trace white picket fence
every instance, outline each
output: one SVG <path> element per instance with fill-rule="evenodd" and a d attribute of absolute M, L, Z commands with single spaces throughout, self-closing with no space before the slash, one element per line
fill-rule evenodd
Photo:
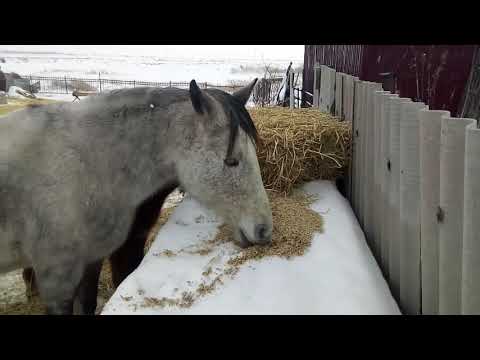
<path fill-rule="evenodd" d="M 381 84 L 360 80 L 356 77 L 341 73 L 322 65 L 315 67 L 314 94 L 314 106 L 352 122 L 353 148 L 348 196 L 369 244 L 404 314 L 480 314 L 480 128 L 475 119 L 452 118 L 448 111 L 431 110 L 424 104 L 383 90 Z"/>

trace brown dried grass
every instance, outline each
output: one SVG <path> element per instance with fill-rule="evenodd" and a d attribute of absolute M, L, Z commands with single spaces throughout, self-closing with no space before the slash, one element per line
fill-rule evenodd
<path fill-rule="evenodd" d="M 244 264 L 251 261 L 257 261 L 265 257 L 277 257 L 289 259 L 304 255 L 310 246 L 315 233 L 323 232 L 323 217 L 309 207 L 315 199 L 300 192 L 294 192 L 289 197 L 270 190 L 269 195 L 273 218 L 273 225 L 272 244 L 268 246 L 253 246 L 242 250 L 228 261 L 227 265 L 223 271 L 212 279 L 210 277 L 212 269 L 208 268 L 203 274 L 204 280 L 194 291 L 186 292 L 179 298 L 145 298 L 140 307 L 159 307 L 176 306 L 182 308 L 188 308 L 201 298 L 215 291 L 222 284 L 226 278 L 233 278 Z M 202 255 L 208 255 L 217 244 L 233 241 L 233 231 L 228 225 L 222 225 L 214 239 L 205 242 L 204 246 L 197 254 Z M 170 257 L 175 256 L 184 251 L 175 252 L 167 250 L 157 255 Z M 188 301 L 185 301 L 185 294 L 189 294 Z"/>
<path fill-rule="evenodd" d="M 292 190 L 293 186 L 317 179 L 334 180 L 344 174 L 350 160 L 351 127 L 349 122 L 341 122 L 338 118 L 315 109 L 292 109 L 280 107 L 258 108 L 248 109 L 256 126 L 261 140 L 257 147 L 257 154 L 264 184 L 266 189 L 288 194 Z"/>

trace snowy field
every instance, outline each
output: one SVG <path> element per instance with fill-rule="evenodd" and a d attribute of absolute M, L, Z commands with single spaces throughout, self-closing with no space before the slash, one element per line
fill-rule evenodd
<path fill-rule="evenodd" d="M 303 46 L 274 46 L 274 51 L 267 49 L 261 55 L 256 48 L 227 46 L 227 50 L 222 50 L 222 46 L 191 46 L 186 50 L 179 46 L 154 46 L 126 47 L 121 51 L 96 46 L 30 46 L 0 45 L 0 69 L 5 72 L 15 72 L 22 75 L 68 77 L 92 79 L 98 79 L 99 73 L 102 79 L 168 82 L 188 82 L 193 79 L 199 82 L 206 82 L 216 85 L 242 84 L 265 75 L 265 66 L 276 69 L 282 77 L 291 60 L 295 69 L 303 65 Z M 62 101 L 74 101 L 72 94 L 56 94 L 40 93 L 36 97 Z M 233 52 L 230 56 L 221 51 Z"/>
<path fill-rule="evenodd" d="M 304 186 L 303 190 L 317 199 L 311 206 L 313 210 L 321 214 L 324 219 L 324 232 L 315 234 L 311 247 L 302 257 L 296 257 L 289 260 L 271 257 L 245 263 L 233 277 L 224 273 L 227 261 L 239 251 L 233 243 L 217 244 L 208 255 L 200 252 L 209 239 L 213 239 L 221 220 L 190 198 L 185 198 L 162 228 L 139 268 L 124 281 L 104 307 L 102 315 L 125 314 L 354 314 L 401 314 L 367 245 L 360 227 L 347 201 L 338 191 L 333 183 L 328 181 L 314 181 Z M 167 299 L 172 302 L 185 303 L 185 295 L 189 296 L 200 288 L 207 289 L 214 285 L 213 290 L 195 299 L 190 307 L 164 306 L 158 299 Z M 220 276 L 222 282 L 213 283 Z M 178 254 L 175 256 L 168 256 L 164 254 Z"/>
<path fill-rule="evenodd" d="M 134 51 L 120 54 L 112 53 L 99 54 L 95 53 L 88 53 L 82 49 L 66 51 L 54 50 L 47 51 L 37 47 L 27 51 L 18 46 L 0 46 L 0 62 L 0 66 L 3 72 L 14 72 L 24 75 L 98 78 L 99 73 L 103 79 L 133 80 L 144 81 L 172 81 L 187 82 L 194 78 L 197 82 L 209 82 L 213 84 L 227 85 L 232 82 L 249 81 L 256 77 L 263 76 L 265 65 L 269 65 L 280 69 L 286 69 L 291 60 L 294 67 L 301 66 L 303 62 L 302 54 L 294 53 L 289 56 L 288 51 L 281 60 L 270 56 L 252 57 L 243 59 L 239 58 L 212 57 L 207 54 L 200 56 L 189 53 L 169 55 L 161 52 L 157 55 L 138 54 Z"/>

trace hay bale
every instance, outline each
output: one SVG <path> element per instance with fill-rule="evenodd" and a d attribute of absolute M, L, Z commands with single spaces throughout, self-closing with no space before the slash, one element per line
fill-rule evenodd
<path fill-rule="evenodd" d="M 350 159 L 351 127 L 350 122 L 341 122 L 338 118 L 315 109 L 292 109 L 279 107 L 271 108 L 254 108 L 248 110 L 258 130 L 260 140 L 256 150 L 264 183 L 266 189 L 287 194 L 292 190 L 293 186 L 317 179 L 328 180 L 334 180 L 343 176 L 349 164 Z"/>

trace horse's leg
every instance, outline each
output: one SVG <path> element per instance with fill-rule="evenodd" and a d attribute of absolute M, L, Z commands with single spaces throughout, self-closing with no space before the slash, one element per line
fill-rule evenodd
<path fill-rule="evenodd" d="M 23 274 L 22 274 L 26 289 L 26 295 L 28 299 L 30 299 L 35 296 L 38 295 L 38 287 L 36 281 L 35 274 L 33 268 L 27 268 L 23 270 Z"/>
<path fill-rule="evenodd" d="M 97 304 L 98 284 L 103 262 L 103 260 L 94 263 L 87 266 L 80 284 L 77 291 L 77 294 L 74 305 L 74 309 L 75 313 L 85 315 L 94 315 L 96 310 Z"/>
<path fill-rule="evenodd" d="M 38 283 L 41 298 L 46 306 L 48 315 L 72 315 L 75 295 L 83 275 L 84 271 L 84 266 L 72 257 L 67 257 L 53 266 L 48 264 L 40 266 L 34 268 Z"/>
<path fill-rule="evenodd" d="M 160 214 L 161 209 L 166 198 L 176 187 L 176 185 L 165 188 L 157 192 L 142 203 L 137 209 L 135 217 L 127 238 L 123 245 L 112 254 L 110 258 L 112 273 L 112 279 L 115 287 L 118 287 L 124 279 L 138 267 L 144 256 L 144 252 L 145 244 L 151 229 L 155 224 Z"/>
<path fill-rule="evenodd" d="M 177 186 L 171 186 L 157 193 L 142 203 L 137 210 L 135 218 L 128 235 L 127 239 L 124 244 L 111 255 L 110 260 L 114 286 L 118 287 L 123 280 L 132 272 L 137 268 L 144 256 L 144 247 L 150 231 L 157 221 L 162 206 L 166 198 Z M 97 305 L 98 283 L 102 265 L 100 261 L 100 264 L 92 264 L 86 270 L 79 287 L 77 296 L 82 313 L 89 314 L 94 313 Z M 32 294 L 38 287 L 34 270 L 30 268 L 24 270 L 24 280 L 28 288 L 31 283 Z M 55 313 L 57 310 L 53 310 L 49 313 Z"/>

